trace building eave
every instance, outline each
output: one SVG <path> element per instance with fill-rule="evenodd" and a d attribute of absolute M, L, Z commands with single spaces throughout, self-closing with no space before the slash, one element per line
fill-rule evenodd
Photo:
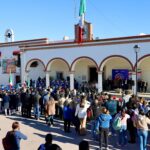
<path fill-rule="evenodd" d="M 65 42 L 53 43 L 54 42 L 50 43 L 51 42 L 47 43 L 39 44 L 35 45 L 31 46 L 33 45 L 20 46 L 21 49 L 25 51 L 35 50 L 50 49 L 57 49 L 66 48 L 79 47 L 96 46 L 113 45 L 120 44 L 135 43 L 150 42 L 150 35 L 139 35 L 141 36 L 136 36 L 122 37 L 102 39 L 89 41 L 84 41 L 83 43 L 79 44 L 74 41 L 68 42 L 69 41 Z"/>

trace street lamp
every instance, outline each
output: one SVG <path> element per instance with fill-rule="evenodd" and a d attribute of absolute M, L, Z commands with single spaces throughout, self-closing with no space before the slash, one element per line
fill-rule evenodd
<path fill-rule="evenodd" d="M 137 77 L 138 65 L 138 54 L 140 50 L 140 49 L 139 45 L 136 45 L 133 47 L 136 55 L 136 64 L 135 65 L 136 69 L 135 67 L 136 71 L 135 69 L 136 73 L 136 84 L 135 82 L 136 88 L 136 92 L 135 90 L 136 94 L 135 92 L 136 95 L 136 99 L 138 97 L 137 93 L 138 87 L 138 82 L 137 84 L 138 78 L 137 80 L 138 75 Z"/>

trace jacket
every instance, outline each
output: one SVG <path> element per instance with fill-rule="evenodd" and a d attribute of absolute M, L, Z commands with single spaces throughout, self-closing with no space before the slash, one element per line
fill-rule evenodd
<path fill-rule="evenodd" d="M 63 111 L 63 113 L 64 119 L 68 120 L 72 120 L 73 114 L 73 113 L 72 109 L 68 106 L 64 106 Z"/>
<path fill-rule="evenodd" d="M 150 119 L 149 118 L 145 116 L 140 115 L 138 116 L 137 117 L 134 121 L 134 125 L 137 129 L 148 130 L 148 124 L 150 124 Z"/>
<path fill-rule="evenodd" d="M 55 100 L 50 100 L 46 103 L 45 108 L 45 110 L 46 116 L 53 115 L 55 115 L 55 102 L 56 104 Z"/>
<path fill-rule="evenodd" d="M 100 127 L 103 128 L 109 128 L 110 126 L 110 121 L 112 118 L 110 114 L 100 114 L 98 118 L 97 119 L 96 124 L 96 128 L 98 131 Z"/>

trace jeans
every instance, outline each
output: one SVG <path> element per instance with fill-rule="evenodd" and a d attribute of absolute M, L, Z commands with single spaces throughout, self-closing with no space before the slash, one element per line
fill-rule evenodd
<path fill-rule="evenodd" d="M 140 150 L 146 150 L 147 148 L 146 147 L 148 134 L 148 131 L 140 129 L 137 130 L 137 131 L 140 141 Z"/>
<path fill-rule="evenodd" d="M 94 140 L 98 140 L 99 136 L 99 133 L 96 132 L 96 121 L 94 119 L 91 123 L 91 134 L 93 139 L 94 137 Z"/>
<path fill-rule="evenodd" d="M 119 137 L 118 141 L 120 145 L 126 145 L 128 141 L 127 140 L 127 126 L 123 125 L 122 125 L 121 129 L 119 131 Z"/>
<path fill-rule="evenodd" d="M 47 123 L 49 126 L 53 125 L 53 119 L 54 115 L 49 115 L 47 118 Z"/>
<path fill-rule="evenodd" d="M 108 148 L 108 138 L 109 128 L 101 128 L 99 129 L 100 131 L 100 150 L 102 147 L 103 140 L 104 138 L 105 148 Z"/>
<path fill-rule="evenodd" d="M 34 114 L 36 119 L 39 119 L 40 117 L 40 106 L 39 105 L 35 105 L 34 108 Z"/>

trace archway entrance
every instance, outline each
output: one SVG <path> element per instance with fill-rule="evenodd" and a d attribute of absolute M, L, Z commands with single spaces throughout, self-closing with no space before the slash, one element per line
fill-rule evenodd
<path fill-rule="evenodd" d="M 138 64 L 139 64 L 138 67 L 138 91 L 141 92 L 150 92 L 150 76 L 149 78 L 150 72 L 150 66 L 149 68 L 150 62 L 150 55 L 145 57 L 144 57 L 140 60 Z"/>
<path fill-rule="evenodd" d="M 26 74 L 24 78 L 26 79 L 23 81 L 27 81 L 29 82 L 30 80 L 30 86 L 45 86 L 45 66 L 43 62 L 41 60 L 37 59 L 33 59 L 29 61 L 26 66 Z"/>
<path fill-rule="evenodd" d="M 91 84 L 93 83 L 97 83 L 98 79 L 98 74 L 97 72 L 98 68 L 96 63 L 93 59 L 86 57 L 82 57 L 77 59 L 73 62 L 72 66 L 71 71 L 74 71 L 75 79 L 79 84 L 83 83 L 84 82 Z"/>
<path fill-rule="evenodd" d="M 131 73 L 133 69 L 133 67 L 131 63 L 127 58 L 120 56 L 112 56 L 103 60 L 101 65 L 100 68 L 100 69 L 103 73 L 103 89 L 108 91 L 110 90 L 114 90 L 118 88 L 125 90 L 128 89 L 132 89 L 133 83 Z"/>

